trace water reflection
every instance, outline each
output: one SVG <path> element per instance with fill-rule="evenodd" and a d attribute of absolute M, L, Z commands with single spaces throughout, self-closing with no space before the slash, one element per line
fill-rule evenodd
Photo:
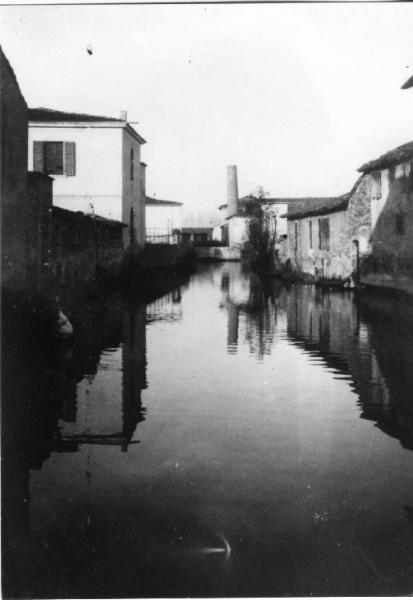
<path fill-rule="evenodd" d="M 3 454 L 3 522 L 4 588 L 7 597 L 87 597 L 389 595 L 409 593 L 413 584 L 411 523 L 412 515 L 412 425 L 412 312 L 394 301 L 297 285 L 287 288 L 273 279 L 263 280 L 242 270 L 237 263 L 205 267 L 188 282 L 156 286 L 143 297 L 114 295 L 87 302 L 81 310 L 71 307 L 76 334 L 71 342 L 46 341 L 29 321 L 6 330 L 7 355 L 3 356 L 5 388 Z"/>
<path fill-rule="evenodd" d="M 91 372 L 81 374 L 80 378 L 74 381 L 69 376 L 69 382 L 64 375 L 73 371 L 70 363 L 77 354 L 76 347 L 64 350 L 64 355 L 67 361 L 65 370 L 59 368 L 60 385 L 56 392 L 63 400 L 63 412 L 58 428 L 57 451 L 77 451 L 80 444 L 118 445 L 123 451 L 127 451 L 129 444 L 138 442 L 132 440 L 137 424 L 144 419 L 144 411 L 141 401 L 141 391 L 146 388 L 146 305 L 139 304 L 132 306 L 125 306 L 122 312 L 122 321 L 119 326 L 118 348 L 106 348 L 101 352 L 96 365 Z"/>
<path fill-rule="evenodd" d="M 333 374 L 334 378 L 346 380 L 357 395 L 362 418 L 375 421 L 377 426 L 386 433 L 399 439 L 404 447 L 413 449 L 413 314 L 413 310 L 407 301 L 383 298 L 366 294 L 360 297 L 349 291 L 332 291 L 312 286 L 298 285 L 287 288 L 274 279 L 263 279 L 252 273 L 243 272 L 239 265 L 229 264 L 223 267 L 221 274 L 222 307 L 227 311 L 227 353 L 237 354 L 240 343 L 245 344 L 258 361 L 271 354 L 276 337 L 285 337 L 308 353 L 314 363 L 323 362 Z"/>
<path fill-rule="evenodd" d="M 397 302 L 366 296 L 360 298 L 348 292 L 331 292 L 307 286 L 293 287 L 287 298 L 286 308 L 288 315 L 288 334 L 290 338 L 313 356 L 322 358 L 326 364 L 338 377 L 346 379 L 357 394 L 362 418 L 373 420 L 382 431 L 399 439 L 404 447 L 413 449 L 413 398 L 411 394 L 413 382 L 413 343 L 412 330 L 413 316 L 411 308 L 406 305 L 397 311 Z"/>
<path fill-rule="evenodd" d="M 222 299 L 221 306 L 226 308 L 228 316 L 227 325 L 227 350 L 229 354 L 236 354 L 238 349 L 240 322 L 242 330 L 243 339 L 248 345 L 251 353 L 262 359 L 264 355 L 270 354 L 275 332 L 275 327 L 277 318 L 276 287 L 272 279 L 263 279 L 254 274 L 242 270 L 238 264 L 231 263 L 224 266 L 221 275 L 221 281 Z"/>
<path fill-rule="evenodd" d="M 159 288 L 155 286 L 147 291 L 148 302 L 134 296 L 125 298 L 117 294 L 89 299 L 86 305 L 72 306 L 71 318 L 76 330 L 73 339 L 61 341 L 48 335 L 44 323 L 23 313 L 17 316 L 13 307 L 3 307 L 2 382 L 3 415 L 8 427 L 3 432 L 3 459 L 2 480 L 3 524 L 2 533 L 4 564 L 3 589 L 9 597 L 32 595 L 34 591 L 25 587 L 27 576 L 24 565 L 30 533 L 30 471 L 40 470 L 53 453 L 77 453 L 82 447 L 103 446 L 116 446 L 125 453 L 131 445 L 139 443 L 136 434 L 137 425 L 145 419 L 146 408 L 142 404 L 141 393 L 147 386 L 146 330 L 148 323 L 161 320 L 176 320 L 182 317 L 181 300 L 181 286 L 174 283 L 172 290 L 159 298 L 155 297 L 169 285 L 167 281 Z M 86 466 L 87 479 L 91 476 Z"/>

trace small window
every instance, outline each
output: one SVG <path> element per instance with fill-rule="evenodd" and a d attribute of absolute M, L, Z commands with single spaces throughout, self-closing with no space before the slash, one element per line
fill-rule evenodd
<path fill-rule="evenodd" d="M 313 246 L 312 229 L 312 221 L 310 221 L 308 222 L 309 230 L 309 247 L 311 250 Z"/>
<path fill-rule="evenodd" d="M 372 181 L 372 196 L 375 198 L 381 198 L 382 192 L 382 175 L 381 171 L 377 171 L 379 172 L 375 172 L 371 173 Z"/>
<path fill-rule="evenodd" d="M 329 218 L 321 218 L 318 220 L 319 224 L 319 249 L 324 250 L 329 250 L 330 231 L 329 224 Z"/>
<path fill-rule="evenodd" d="M 130 179 L 133 180 L 134 180 L 134 150 L 135 149 L 131 148 L 130 153 Z"/>
<path fill-rule="evenodd" d="M 396 225 L 395 227 L 396 235 L 404 235 L 405 231 L 404 216 L 405 215 L 399 214 L 397 215 L 396 216 Z"/>

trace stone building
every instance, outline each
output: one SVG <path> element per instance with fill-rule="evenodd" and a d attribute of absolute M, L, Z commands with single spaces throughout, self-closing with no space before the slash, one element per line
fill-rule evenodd
<path fill-rule="evenodd" d="M 413 293 L 413 142 L 409 142 L 390 151 L 376 159 L 365 164 L 359 169 L 366 179 L 370 188 L 369 199 L 371 224 L 370 247 L 369 255 L 361 264 L 361 281 L 366 284 L 383 287 L 387 287 Z"/>
<path fill-rule="evenodd" d="M 50 175 L 54 177 L 53 196 L 53 205 L 67 210 L 78 211 L 121 222 L 126 226 L 123 232 L 123 240 L 124 248 L 136 244 L 143 245 L 145 241 L 145 164 L 141 162 L 141 145 L 146 142 L 128 122 L 126 112 L 122 111 L 121 118 L 113 118 L 84 114 L 79 114 L 41 108 L 29 109 L 29 130 L 28 161 L 29 169 Z"/>
<path fill-rule="evenodd" d="M 288 255 L 294 269 L 312 276 L 316 279 L 343 279 L 351 273 L 351 267 L 348 254 L 346 209 L 348 205 L 348 194 L 334 198 L 310 198 L 304 205 L 293 207 L 288 213 Z"/>
<path fill-rule="evenodd" d="M 351 278 L 358 280 L 361 261 L 370 253 L 370 187 L 366 177 L 360 177 L 349 193 L 338 197 L 308 198 L 290 208 L 287 215 L 288 227 L 288 256 L 294 269 L 312 277 L 316 280 L 345 281 Z"/>

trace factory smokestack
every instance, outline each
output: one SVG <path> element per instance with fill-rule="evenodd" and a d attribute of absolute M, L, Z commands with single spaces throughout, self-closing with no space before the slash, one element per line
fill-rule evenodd
<path fill-rule="evenodd" d="M 238 194 L 237 171 L 237 165 L 232 165 L 227 167 L 227 216 L 228 218 L 238 213 Z"/>

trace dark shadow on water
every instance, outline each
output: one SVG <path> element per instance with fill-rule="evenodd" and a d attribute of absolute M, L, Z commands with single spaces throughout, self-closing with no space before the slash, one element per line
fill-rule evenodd
<path fill-rule="evenodd" d="M 168 311 L 175 316 L 189 277 L 173 274 L 155 277 L 151 285 L 147 281 L 140 291 L 120 292 L 96 289 L 86 295 L 76 290 L 65 289 L 65 308 L 75 329 L 71 339 L 57 339 L 53 329 L 54 312 L 48 309 L 33 311 L 31 307 L 7 292 L 3 293 L 2 312 L 2 549 L 3 558 L 2 579 L 4 597 L 10 598 L 42 596 L 42 575 L 29 573 L 33 550 L 30 545 L 30 471 L 41 469 L 52 453 L 77 453 L 84 447 L 96 445 L 117 446 L 121 452 L 127 452 L 129 446 L 140 441 L 134 439 L 138 424 L 145 419 L 146 408 L 142 405 L 141 392 L 147 387 L 146 328 L 151 319 L 166 318 Z M 105 406 L 107 423 L 103 422 L 100 397 L 89 400 L 82 385 L 95 380 L 107 359 L 117 352 L 121 353 L 121 393 Z M 88 403 L 86 421 L 84 402 Z"/>

